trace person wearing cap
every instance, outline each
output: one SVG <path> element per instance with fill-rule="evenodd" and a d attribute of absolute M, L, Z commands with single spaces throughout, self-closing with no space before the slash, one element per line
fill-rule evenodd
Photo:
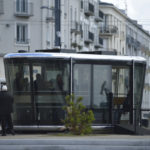
<path fill-rule="evenodd" d="M 13 135 L 15 134 L 13 129 L 13 125 L 12 121 L 11 114 L 13 111 L 13 97 L 9 94 L 7 90 L 7 86 L 5 85 L 4 84 L 1 88 L 0 95 L 0 117 L 2 132 L 2 136 L 6 136 L 6 127 L 8 128 L 10 133 Z"/>

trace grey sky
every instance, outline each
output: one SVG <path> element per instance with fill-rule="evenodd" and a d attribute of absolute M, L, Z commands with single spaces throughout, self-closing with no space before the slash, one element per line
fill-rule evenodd
<path fill-rule="evenodd" d="M 107 2 L 112 3 L 116 6 L 122 9 L 128 8 L 127 9 L 127 13 L 129 17 L 138 21 L 138 23 L 143 25 L 143 28 L 150 31 L 150 14 L 149 16 L 150 8 L 150 0 L 100 0 L 103 2 Z M 127 4 L 127 8 L 126 6 L 125 4 Z"/>

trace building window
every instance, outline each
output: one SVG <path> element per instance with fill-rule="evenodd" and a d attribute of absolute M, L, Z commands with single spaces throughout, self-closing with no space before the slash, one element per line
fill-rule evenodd
<path fill-rule="evenodd" d="M 0 14 L 3 14 L 4 13 L 4 9 L 3 2 L 4 4 L 3 0 L 0 0 Z"/>
<path fill-rule="evenodd" d="M 16 0 L 16 11 L 19 12 L 27 13 L 28 11 L 28 0 Z"/>
<path fill-rule="evenodd" d="M 83 1 L 81 0 L 81 9 L 83 9 Z"/>
<path fill-rule="evenodd" d="M 16 43 L 21 44 L 28 44 L 28 25 L 26 24 L 17 24 L 16 29 Z"/>

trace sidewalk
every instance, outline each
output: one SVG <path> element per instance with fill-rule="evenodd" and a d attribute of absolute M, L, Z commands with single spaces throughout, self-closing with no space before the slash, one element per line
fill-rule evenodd
<path fill-rule="evenodd" d="M 71 139 L 69 138 L 74 139 L 150 139 L 150 135 L 141 135 L 143 136 L 137 135 L 127 135 L 111 134 L 100 134 L 84 135 L 83 136 L 77 135 L 67 135 L 66 133 L 66 135 L 59 133 L 38 133 L 40 134 L 34 133 L 36 134 L 32 133 L 23 134 L 21 133 L 16 133 L 16 135 L 14 136 L 9 134 L 6 136 L 1 136 L 0 134 L 0 140 L 3 139 L 34 139 L 32 138 L 37 139 Z"/>
<path fill-rule="evenodd" d="M 17 134 L 14 136 L 10 135 L 6 136 L 0 136 L 0 150 L 51 150 L 150 150 L 150 136 L 144 136 L 124 135 L 106 134 L 100 135 L 80 136 L 76 136 L 66 135 L 66 136 L 58 134 L 50 133 L 46 133 L 48 134 Z"/>

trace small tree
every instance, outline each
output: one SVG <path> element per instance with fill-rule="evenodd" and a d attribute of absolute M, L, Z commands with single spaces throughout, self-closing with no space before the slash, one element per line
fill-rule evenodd
<path fill-rule="evenodd" d="M 79 135 L 84 134 L 88 134 L 92 132 L 92 130 L 91 126 L 93 121 L 95 120 L 94 115 L 92 111 L 93 110 L 86 111 L 86 107 L 81 103 L 83 102 L 81 102 L 83 98 L 82 97 L 78 97 L 76 101 L 74 95 L 69 95 L 67 96 L 66 97 L 66 106 L 63 107 L 63 108 L 66 112 L 66 117 L 63 121 L 65 125 L 66 128 L 70 130 L 73 134 Z"/>

